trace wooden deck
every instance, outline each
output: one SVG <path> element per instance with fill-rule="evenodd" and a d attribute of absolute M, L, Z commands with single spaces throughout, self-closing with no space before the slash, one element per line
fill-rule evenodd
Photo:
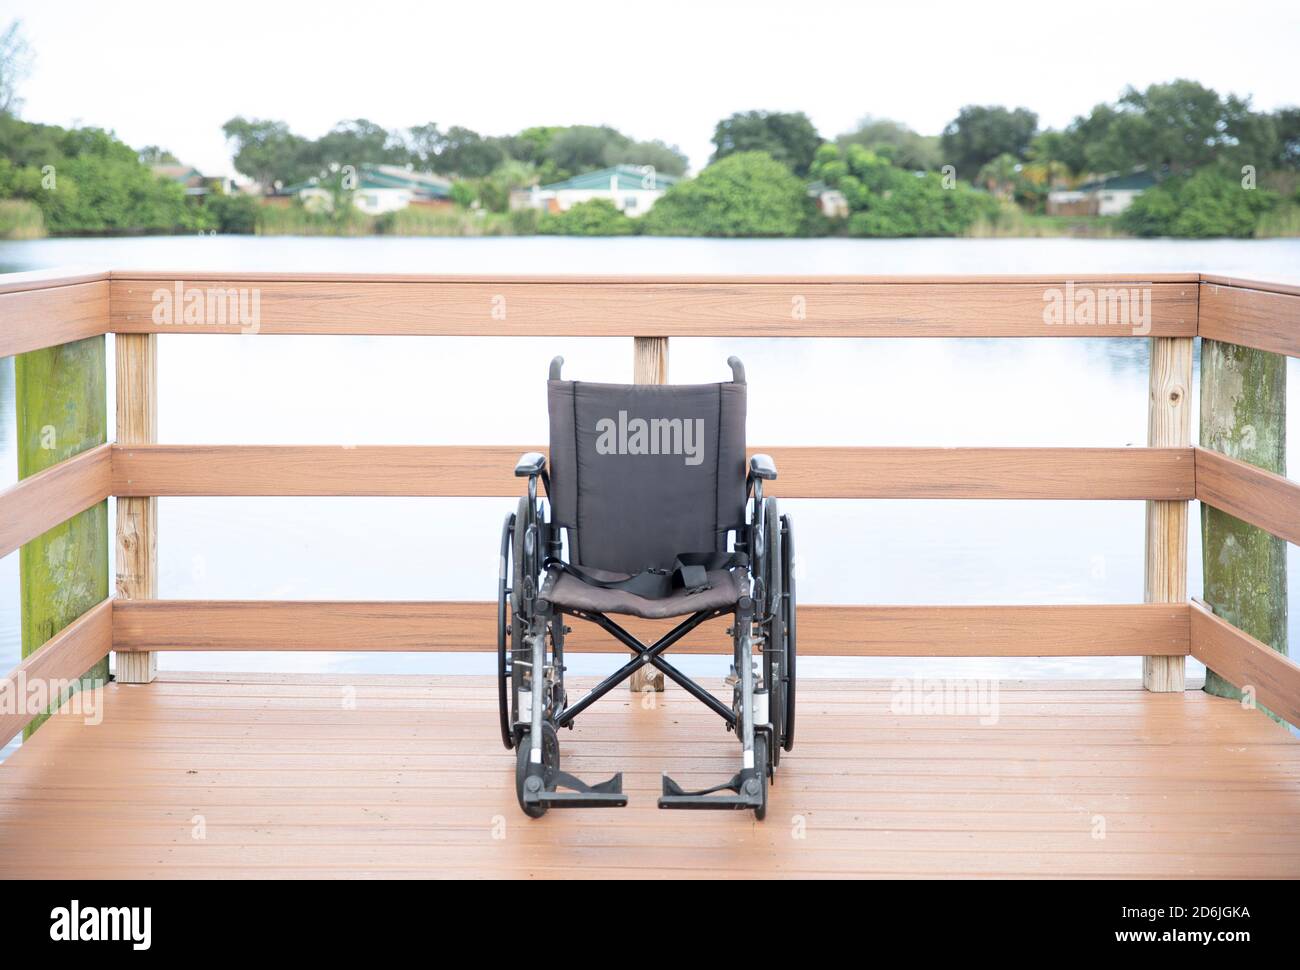
<path fill-rule="evenodd" d="M 981 725 L 978 714 L 892 714 L 889 682 L 802 681 L 797 748 L 782 763 L 764 824 L 747 813 L 662 812 L 654 807 L 662 770 L 687 783 L 712 783 L 733 772 L 737 746 L 718 719 L 671 684 L 651 710 L 626 691 L 610 695 L 561 735 L 565 768 L 595 780 L 623 769 L 631 805 L 621 810 L 560 812 L 533 822 L 514 803 L 513 757 L 497 737 L 494 682 L 487 678 L 275 675 L 171 674 L 148 686 L 108 686 L 102 725 L 59 714 L 0 768 L 0 877 L 554 876 L 563 877 L 793 876 L 1300 877 L 1300 742 L 1261 714 L 1199 692 L 1160 694 L 1117 683 L 1001 684 L 997 724 Z"/>

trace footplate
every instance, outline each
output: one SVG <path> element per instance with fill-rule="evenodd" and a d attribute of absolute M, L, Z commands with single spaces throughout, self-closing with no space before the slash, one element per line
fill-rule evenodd
<path fill-rule="evenodd" d="M 525 783 L 524 798 L 525 803 L 543 804 L 555 808 L 599 808 L 626 807 L 627 797 L 622 790 L 622 772 L 605 781 L 591 786 L 567 772 L 556 771 L 550 776 L 554 788 L 544 790 L 541 778 L 530 776 Z M 568 791 L 558 791 L 561 787 Z"/>
<path fill-rule="evenodd" d="M 665 773 L 662 778 L 662 794 L 658 801 L 658 808 L 663 809 L 725 810 L 746 810 L 762 806 L 761 783 L 756 776 L 745 777 L 747 773 L 741 772 L 727 782 L 710 788 L 694 791 L 685 791 Z M 729 790 L 729 795 L 715 794 Z"/>

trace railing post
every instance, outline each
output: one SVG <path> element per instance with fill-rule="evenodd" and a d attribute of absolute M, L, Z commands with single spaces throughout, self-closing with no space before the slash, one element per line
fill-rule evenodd
<path fill-rule="evenodd" d="M 665 384 L 668 380 L 668 337 L 634 337 L 634 384 Z M 630 689 L 634 691 L 664 691 L 664 675 L 652 667 L 641 666 L 629 680 Z"/>
<path fill-rule="evenodd" d="M 1286 356 L 1203 338 L 1201 352 L 1200 445 L 1280 475 L 1286 475 Z M 1208 504 L 1201 503 L 1204 598 L 1222 619 L 1285 655 L 1287 651 L 1287 542 Z M 1207 668 L 1205 690 L 1215 695 L 1240 698 L 1241 690 Z"/>
<path fill-rule="evenodd" d="M 15 384 L 19 479 L 26 478 L 83 451 L 103 444 L 106 439 L 106 396 L 105 337 L 99 336 L 15 356 Z M 24 659 L 108 595 L 107 501 L 92 506 L 24 544 L 20 549 L 21 651 Z M 81 676 L 80 688 L 101 686 L 109 677 L 106 657 Z M 24 727 L 26 738 L 46 719 L 43 714 Z"/>
<path fill-rule="evenodd" d="M 118 334 L 115 339 L 116 379 L 116 441 L 123 445 L 153 443 L 157 442 L 156 334 Z M 153 497 L 118 497 L 117 504 L 116 560 L 116 595 L 124 599 L 155 598 L 157 593 L 156 533 L 157 529 L 157 499 Z M 145 684 L 156 678 L 156 654 L 149 652 L 118 652 L 116 656 L 116 680 L 124 684 Z"/>
<path fill-rule="evenodd" d="M 1152 447 L 1189 447 L 1190 429 L 1193 341 L 1190 337 L 1158 337 L 1151 340 L 1149 387 L 1148 445 Z M 1161 501 L 1147 501 L 1144 600 L 1149 603 L 1184 602 L 1187 598 L 1187 501 Z M 1143 684 L 1149 691 L 1172 692 L 1185 690 L 1185 665 L 1183 656 L 1148 656 L 1143 658 Z"/>

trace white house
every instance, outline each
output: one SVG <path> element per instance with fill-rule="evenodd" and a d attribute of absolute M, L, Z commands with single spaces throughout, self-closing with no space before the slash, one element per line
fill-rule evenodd
<path fill-rule="evenodd" d="M 599 198 L 609 200 L 620 211 L 630 216 L 639 216 L 650 210 L 656 202 L 680 178 L 658 173 L 650 166 L 623 164 L 575 176 L 565 181 L 542 186 L 534 186 L 525 192 L 518 193 L 511 199 L 514 208 L 534 208 L 554 212 L 565 212 L 575 204 Z"/>
<path fill-rule="evenodd" d="M 451 181 L 432 173 L 417 171 L 396 165 L 368 164 L 360 165 L 356 173 L 356 184 L 352 199 L 354 207 L 369 215 L 377 215 L 406 208 L 411 205 L 438 206 L 450 206 Z M 327 211 L 333 206 L 333 193 L 318 186 L 314 180 L 281 190 L 282 194 L 298 196 L 309 209 Z"/>
<path fill-rule="evenodd" d="M 1155 178 L 1144 170 L 1137 170 L 1124 175 L 1117 175 L 1083 184 L 1072 190 L 1054 190 L 1048 193 L 1047 213 L 1051 215 L 1117 215 L 1126 210 L 1136 197 L 1156 184 Z"/>

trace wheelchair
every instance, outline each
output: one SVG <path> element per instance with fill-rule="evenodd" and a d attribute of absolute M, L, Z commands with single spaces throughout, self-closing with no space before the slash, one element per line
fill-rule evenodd
<path fill-rule="evenodd" d="M 764 496 L 764 483 L 777 478 L 775 463 L 765 454 L 745 458 L 746 385 L 743 364 L 732 356 L 729 382 L 694 385 L 625 385 L 561 380 L 562 357 L 550 364 L 548 387 L 550 453 L 524 453 L 513 471 L 528 487 L 501 530 L 498 590 L 497 668 L 500 727 L 503 745 L 516 751 L 516 794 L 523 813 L 536 819 L 552 808 L 623 807 L 622 773 L 591 785 L 560 769 L 559 731 L 644 665 L 653 667 L 717 714 L 740 742 L 739 771 L 718 785 L 689 792 L 664 773 L 658 808 L 752 810 L 761 821 L 781 752 L 793 749 L 796 681 L 796 613 L 793 534 L 789 516 L 779 514 L 776 499 Z M 730 707 L 664 658 L 671 646 L 707 621 L 729 616 L 733 655 Z M 570 618 L 595 624 L 631 651 L 631 659 L 572 704 L 565 689 L 564 641 Z M 682 620 L 652 643 L 643 643 L 610 615 Z"/>

